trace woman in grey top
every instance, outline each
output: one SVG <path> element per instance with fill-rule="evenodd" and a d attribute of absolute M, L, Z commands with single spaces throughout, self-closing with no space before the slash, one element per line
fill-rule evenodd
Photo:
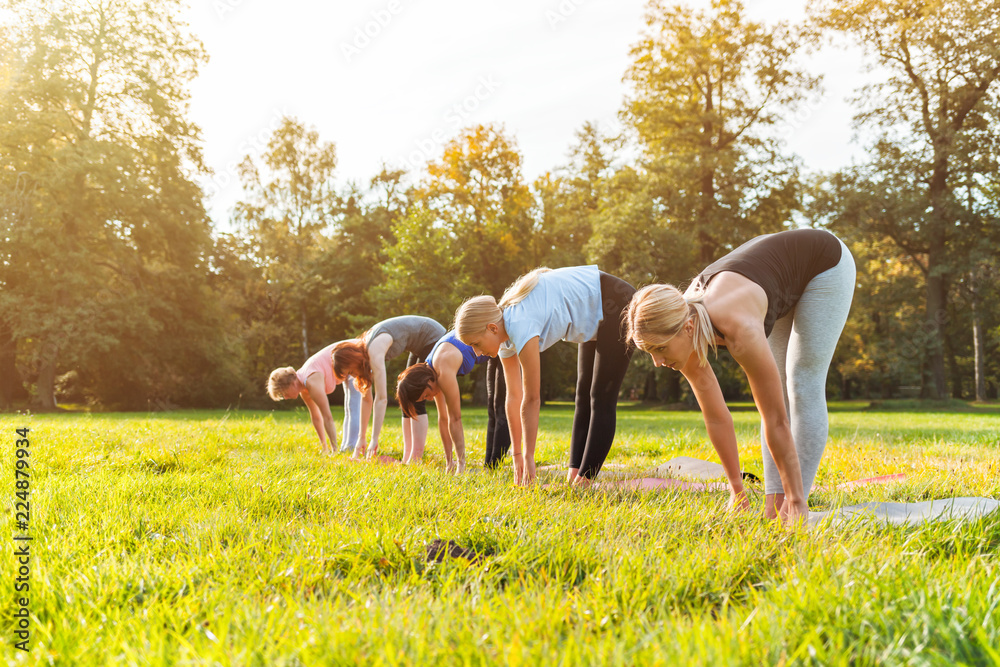
<path fill-rule="evenodd" d="M 445 328 L 433 319 L 417 316 L 401 316 L 381 321 L 357 340 L 337 345 L 332 354 L 333 373 L 339 378 L 349 376 L 366 379 L 372 388 L 372 392 L 366 392 L 361 421 L 367 422 L 368 414 L 372 414 L 371 438 L 367 448 L 367 458 L 377 455 L 381 430 L 388 401 L 386 373 L 386 362 L 405 352 L 409 353 L 407 367 L 425 360 L 438 340 L 446 333 Z M 404 415 L 402 420 L 403 442 L 403 463 L 410 463 L 421 459 L 425 448 L 428 426 L 425 401 L 416 404 L 417 417 L 412 419 Z M 360 456 L 361 446 L 355 449 L 355 457 Z"/>

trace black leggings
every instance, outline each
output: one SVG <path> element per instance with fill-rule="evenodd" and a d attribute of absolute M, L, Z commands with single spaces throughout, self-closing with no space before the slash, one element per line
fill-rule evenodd
<path fill-rule="evenodd" d="M 487 376 L 488 422 L 484 466 L 489 469 L 496 468 L 510 449 L 510 433 L 505 409 L 506 389 L 503 368 L 498 357 L 488 359 L 486 370 Z"/>
<path fill-rule="evenodd" d="M 578 468 L 581 476 L 592 479 L 598 474 L 610 450 L 616 430 L 616 408 L 619 391 L 634 350 L 625 344 L 622 328 L 622 316 L 636 290 L 620 278 L 601 272 L 600 281 L 603 316 L 595 339 L 579 345 L 578 360 L 578 378 L 576 387 L 575 410 L 571 439 L 570 468 Z"/>

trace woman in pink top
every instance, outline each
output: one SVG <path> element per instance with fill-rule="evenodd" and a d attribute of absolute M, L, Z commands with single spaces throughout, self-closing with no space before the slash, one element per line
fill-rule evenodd
<path fill-rule="evenodd" d="M 333 371 L 332 362 L 332 351 L 338 343 L 334 343 L 324 348 L 312 356 L 297 370 L 292 367 L 278 368 L 271 373 L 267 388 L 269 396 L 276 401 L 301 397 L 309 410 L 312 422 L 320 441 L 321 452 L 333 453 L 336 440 L 336 430 L 329 404 L 328 395 L 333 392 L 339 382 Z M 362 393 L 368 390 L 367 383 L 356 381 L 350 376 L 346 376 L 344 382 L 344 399 L 345 410 L 343 434 L 340 452 L 354 451 L 359 440 L 363 441 L 365 424 L 361 417 Z"/>

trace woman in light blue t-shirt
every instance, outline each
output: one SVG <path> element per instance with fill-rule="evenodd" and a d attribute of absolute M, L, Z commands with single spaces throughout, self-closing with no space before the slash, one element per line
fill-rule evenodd
<path fill-rule="evenodd" d="M 466 301 L 456 313 L 455 330 L 459 338 L 480 354 L 499 356 L 503 366 L 507 389 L 506 408 L 512 443 L 516 483 L 529 483 L 535 476 L 534 452 L 537 438 L 540 402 L 540 353 L 560 340 L 579 343 L 576 403 L 571 441 L 568 481 L 587 485 L 598 473 L 609 452 L 615 435 L 617 397 L 633 351 L 622 336 L 621 321 L 635 289 L 623 280 L 600 271 L 595 265 L 557 269 L 539 268 L 521 277 L 506 291 L 499 303 L 491 296 L 475 297 Z"/>

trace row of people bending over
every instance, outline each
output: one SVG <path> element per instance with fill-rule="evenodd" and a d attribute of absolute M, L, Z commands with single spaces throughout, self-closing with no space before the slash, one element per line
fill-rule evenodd
<path fill-rule="evenodd" d="M 430 318 L 414 316 L 395 317 L 379 323 L 361 337 L 332 344 L 311 357 L 300 369 L 280 368 L 272 372 L 267 389 L 274 400 L 302 397 L 308 408 L 322 447 L 332 450 L 337 437 L 327 398 L 339 382 L 345 385 L 345 417 L 341 450 L 371 457 L 377 453 L 387 402 L 386 361 L 408 352 L 407 369 L 398 377 L 397 396 L 403 412 L 404 464 L 421 458 L 428 432 L 426 400 L 436 401 L 439 429 L 449 470 L 464 471 L 466 450 L 457 378 L 481 362 L 487 365 L 488 420 L 485 465 L 494 468 L 510 449 L 516 484 L 534 480 L 540 404 L 540 353 L 561 339 L 579 344 L 574 419 L 570 436 L 568 482 L 586 486 L 598 475 L 615 439 L 617 398 L 634 349 L 648 353 L 656 366 L 666 366 L 685 375 L 702 411 L 708 435 L 728 476 L 731 509 L 750 507 L 743 485 L 733 422 L 708 357 L 723 345 L 745 371 L 760 416 L 766 514 L 796 520 L 808 514 L 807 500 L 826 444 L 828 429 L 825 382 L 835 348 L 849 312 L 855 286 L 855 263 L 847 247 L 828 231 L 799 229 L 756 237 L 705 268 L 683 293 L 671 285 L 653 284 L 636 291 L 630 284 L 593 266 L 535 270 L 519 278 L 498 301 L 491 296 L 472 297 L 459 306 L 451 332 Z"/>

